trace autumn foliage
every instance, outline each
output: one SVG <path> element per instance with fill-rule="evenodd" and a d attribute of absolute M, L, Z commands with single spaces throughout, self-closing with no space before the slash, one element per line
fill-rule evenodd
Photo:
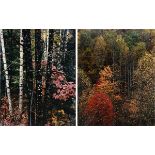
<path fill-rule="evenodd" d="M 21 113 L 20 111 L 18 107 L 18 106 L 13 108 L 13 112 L 11 115 L 9 111 L 9 106 L 7 97 L 3 97 L 1 101 L 2 101 L 2 106 L 0 108 L 0 125 L 7 126 L 27 126 L 28 124 L 28 115 L 26 111 L 24 109 Z"/>
<path fill-rule="evenodd" d="M 75 97 L 75 87 L 76 87 L 74 82 L 69 82 L 67 81 L 65 76 L 63 72 L 58 71 L 54 65 L 52 68 L 53 83 L 55 86 L 56 90 L 53 94 L 53 98 L 56 99 L 66 101 L 71 97 Z"/>
<path fill-rule="evenodd" d="M 110 67 L 109 66 L 105 66 L 100 72 L 100 76 L 96 84 L 95 83 L 91 90 L 88 94 L 88 96 L 84 96 L 85 94 L 83 93 L 83 100 L 80 100 L 80 108 L 82 107 L 81 104 L 84 103 L 83 108 L 83 110 L 80 115 L 82 115 L 81 120 L 81 122 L 85 125 L 113 125 L 114 109 L 113 104 L 111 98 L 115 97 L 116 96 L 114 92 L 114 91 L 117 86 L 117 84 L 111 80 L 113 73 Z M 117 96 L 120 100 L 120 96 L 118 94 Z M 84 100 L 86 99 L 87 101 Z"/>
<path fill-rule="evenodd" d="M 97 82 L 94 86 L 94 88 L 93 88 L 95 92 L 102 92 L 106 94 L 108 94 L 114 97 L 115 94 L 114 93 L 117 88 L 117 83 L 112 81 L 113 73 L 110 67 L 111 66 L 107 66 L 105 67 L 100 71 L 99 76 L 100 76 L 98 81 Z"/>
<path fill-rule="evenodd" d="M 0 95 L 0 125 L 25 125 L 30 126 L 59 125 L 75 125 L 75 68 L 75 36 L 76 34 L 74 29 L 25 29 L 15 30 L 11 29 L 3 30 L 1 28 L 0 33 Z"/>
<path fill-rule="evenodd" d="M 111 30 L 107 29 L 93 30 L 88 30 L 84 29 L 78 31 L 78 75 L 80 75 L 78 82 L 79 89 L 78 118 L 79 118 L 78 125 L 99 125 L 112 124 L 110 123 L 106 123 L 102 120 L 107 120 L 104 118 L 111 116 L 111 112 L 109 108 L 110 104 L 113 109 L 114 116 L 113 118 L 112 125 L 123 126 L 121 125 L 134 126 L 142 126 L 155 125 L 155 54 L 155 30 L 139 30 L 135 29 L 131 30 L 127 29 L 115 29 Z M 87 85 L 88 81 L 90 81 L 91 85 Z"/>
<path fill-rule="evenodd" d="M 97 93 L 93 95 L 88 102 L 84 111 L 84 115 L 86 119 L 85 121 L 85 125 L 95 126 L 104 125 L 112 125 L 113 123 L 113 117 L 114 115 L 113 110 L 113 106 L 111 101 L 108 95 L 107 95 L 103 93 Z"/>

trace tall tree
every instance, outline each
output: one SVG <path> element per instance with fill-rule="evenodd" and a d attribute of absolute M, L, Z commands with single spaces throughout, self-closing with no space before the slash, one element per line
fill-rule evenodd
<path fill-rule="evenodd" d="M 2 56 L 4 67 L 5 76 L 6 82 L 7 97 L 8 98 L 9 108 L 10 113 L 12 114 L 12 105 L 10 92 L 9 81 L 8 68 L 6 60 L 5 45 L 4 44 L 3 31 L 4 30 L 0 29 L 0 36 L 1 44 L 2 52 Z"/>
<path fill-rule="evenodd" d="M 2 56 L 1 43 L 1 39 L 0 42 L 0 105 L 1 107 L 1 102 L 2 90 L 1 92 L 2 88 L 1 86 L 2 80 L 2 64 L 1 66 L 2 62 Z"/>
<path fill-rule="evenodd" d="M 53 43 L 53 49 L 52 60 L 52 64 L 58 68 L 60 70 L 62 70 L 61 60 L 62 56 L 62 53 L 60 52 L 61 40 L 61 34 L 62 30 L 58 29 L 56 29 L 54 30 Z"/>
<path fill-rule="evenodd" d="M 27 29 L 23 29 L 23 44 L 24 60 L 24 70 L 26 71 L 25 76 L 25 89 L 26 87 L 25 91 L 27 95 L 28 101 L 27 109 L 28 111 L 28 124 L 31 125 L 35 125 L 35 121 L 34 123 L 35 118 L 34 107 L 34 103 L 33 96 L 34 98 L 33 85 L 33 71 L 32 60 L 31 43 L 31 31 Z"/>
<path fill-rule="evenodd" d="M 44 51 L 42 63 L 43 76 L 42 77 L 42 96 L 43 112 L 43 124 L 46 124 L 47 123 L 46 116 L 47 107 L 46 103 L 47 104 L 45 100 L 46 100 L 46 78 L 47 68 L 48 56 L 49 40 L 49 29 L 45 30 L 43 30 L 42 33 L 44 45 Z"/>
<path fill-rule="evenodd" d="M 75 81 L 75 61 L 76 63 L 75 58 L 75 30 L 71 29 L 73 30 L 68 30 L 67 33 L 67 49 L 65 54 L 64 63 L 64 71 L 66 75 L 67 80 L 70 81 Z"/>
<path fill-rule="evenodd" d="M 42 99 L 42 80 L 41 67 L 42 53 L 43 55 L 42 45 L 41 34 L 41 30 L 37 29 L 35 31 L 35 72 L 36 76 L 35 74 L 36 82 L 36 125 L 43 125 L 43 114 Z"/>
<path fill-rule="evenodd" d="M 61 30 L 61 41 L 60 48 L 60 52 L 61 58 L 60 56 L 61 62 L 61 68 L 64 72 L 65 60 L 67 49 L 67 29 L 63 30 Z"/>
<path fill-rule="evenodd" d="M 48 122 L 47 121 L 48 113 L 47 109 L 48 105 L 48 100 L 50 96 L 50 92 L 53 92 L 49 90 L 51 90 L 51 84 L 52 68 L 52 59 L 53 49 L 54 35 L 54 31 L 55 30 L 51 29 L 49 31 L 48 45 L 47 50 L 48 48 L 48 57 L 47 62 L 46 77 L 46 84 L 45 88 L 46 88 L 45 94 L 44 105 L 44 109 L 43 107 L 44 111 L 44 123 Z"/>
<path fill-rule="evenodd" d="M 133 94 L 133 98 L 134 98 L 137 100 L 139 108 L 139 125 L 154 125 L 155 121 L 155 115 L 154 117 L 155 111 L 155 74 L 154 70 L 155 66 L 155 57 L 151 54 L 147 52 L 146 52 L 144 56 L 139 60 L 137 69 L 134 72 L 134 81 L 135 89 Z"/>
<path fill-rule="evenodd" d="M 19 76 L 19 110 L 22 111 L 23 101 L 23 76 L 24 78 L 23 71 L 23 41 L 22 28 L 20 31 L 20 61 Z"/>
<path fill-rule="evenodd" d="M 42 96 L 43 94 L 42 98 L 43 102 L 44 101 L 46 86 L 45 82 L 46 80 L 46 75 L 47 67 L 48 55 L 48 51 L 49 37 L 49 29 L 45 30 L 42 30 L 43 41 L 44 43 L 43 42 L 44 47 L 43 48 L 44 50 L 42 62 L 42 68 L 43 72 L 42 81 Z"/>

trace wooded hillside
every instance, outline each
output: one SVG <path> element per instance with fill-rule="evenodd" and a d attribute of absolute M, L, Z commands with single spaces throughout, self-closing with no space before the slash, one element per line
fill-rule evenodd
<path fill-rule="evenodd" d="M 106 125 L 107 119 L 108 117 L 110 123 L 107 125 L 155 125 L 155 68 L 155 30 L 136 30 L 132 29 L 112 30 L 108 30 L 79 30 L 78 37 L 78 71 L 79 75 L 78 80 L 79 90 L 78 88 L 79 96 L 79 101 L 78 105 L 79 109 L 79 125 Z M 98 96 L 101 96 L 99 101 Z"/>

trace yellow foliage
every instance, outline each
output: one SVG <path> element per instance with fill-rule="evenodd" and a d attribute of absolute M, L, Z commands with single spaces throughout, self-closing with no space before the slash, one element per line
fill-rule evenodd
<path fill-rule="evenodd" d="M 111 78 L 113 74 L 111 68 L 108 66 L 106 67 L 102 70 L 101 70 L 99 74 L 100 76 L 99 82 L 100 81 L 101 81 L 107 78 Z"/>
<path fill-rule="evenodd" d="M 52 125 L 57 126 L 67 125 L 69 122 L 68 116 L 64 111 L 63 109 L 59 110 L 52 110 L 51 115 L 52 113 L 50 121 Z"/>
<path fill-rule="evenodd" d="M 116 41 L 118 45 L 118 46 L 123 54 L 126 55 L 128 54 L 129 50 L 129 48 L 127 44 L 123 38 L 122 35 L 118 35 Z"/>
<path fill-rule="evenodd" d="M 100 71 L 99 76 L 100 74 L 100 77 L 98 82 L 95 86 L 94 90 L 96 91 L 100 91 L 106 93 L 106 94 L 113 93 L 117 85 L 115 81 L 114 83 L 112 80 L 113 74 L 111 69 L 108 65 L 107 67 L 104 67 L 104 69 Z"/>
<path fill-rule="evenodd" d="M 124 109 L 122 110 L 127 110 L 130 114 L 134 114 L 138 112 L 139 110 L 137 101 L 134 99 L 129 100 L 131 101 L 127 101 L 124 103 L 122 108 Z"/>
<path fill-rule="evenodd" d="M 97 37 L 95 44 L 94 50 L 97 51 L 95 50 L 100 51 L 105 50 L 106 44 L 105 40 L 104 40 L 103 36 L 98 36 L 100 37 Z"/>

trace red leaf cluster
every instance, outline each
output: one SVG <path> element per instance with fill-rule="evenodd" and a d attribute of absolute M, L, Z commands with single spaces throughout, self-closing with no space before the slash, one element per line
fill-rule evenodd
<path fill-rule="evenodd" d="M 53 79 L 53 83 L 55 86 L 57 90 L 56 91 L 53 95 L 53 98 L 65 101 L 69 99 L 71 97 L 75 97 L 75 90 L 76 86 L 74 82 L 68 82 L 65 77 L 64 73 L 57 70 L 55 66 L 52 66 L 52 73 Z"/>
<path fill-rule="evenodd" d="M 96 126 L 101 126 L 106 125 L 106 126 L 114 124 L 113 123 L 113 117 L 114 117 L 112 101 L 110 100 L 109 96 L 103 93 L 97 93 L 93 95 L 90 99 L 84 111 L 85 123 L 85 125 Z"/>

